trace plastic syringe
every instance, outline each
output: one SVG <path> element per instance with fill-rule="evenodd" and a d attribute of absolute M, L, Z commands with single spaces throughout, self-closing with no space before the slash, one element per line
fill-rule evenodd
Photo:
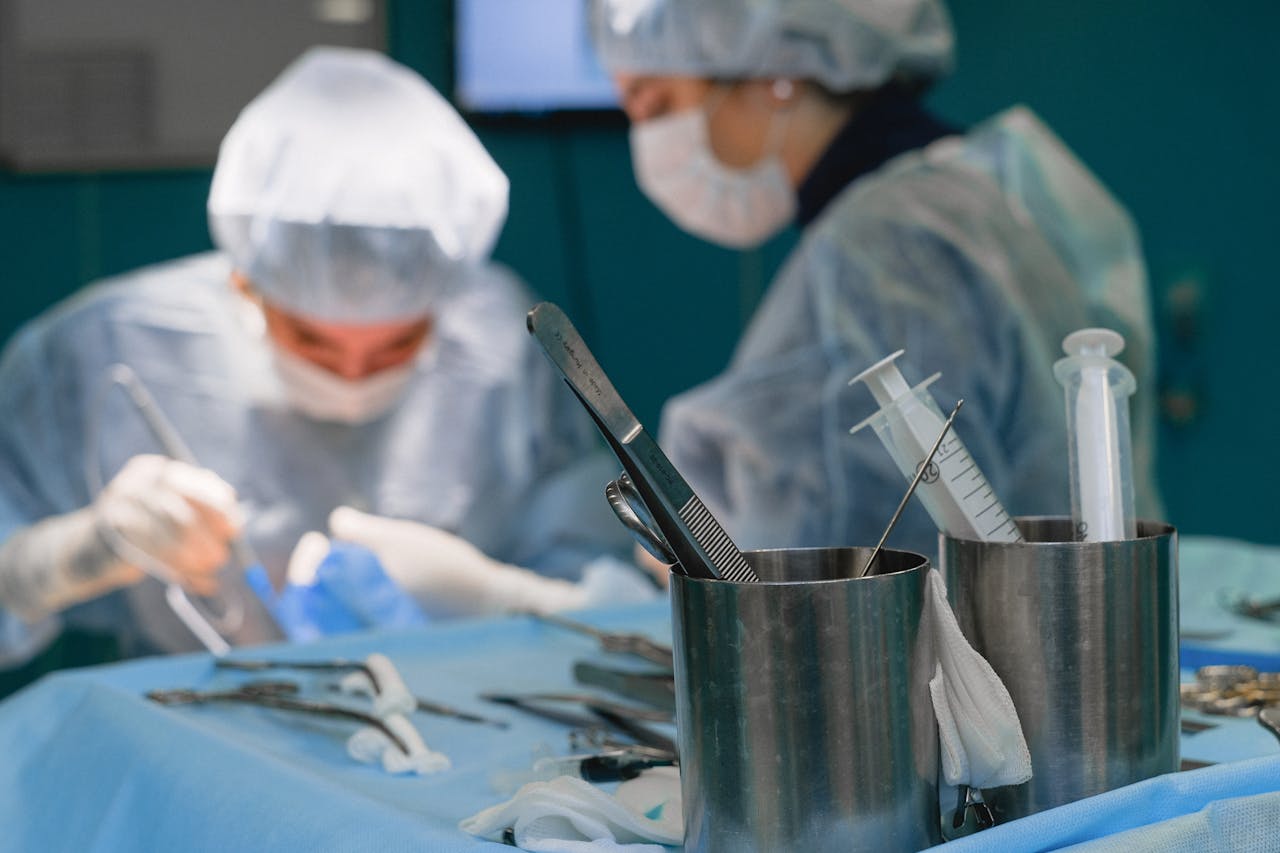
<path fill-rule="evenodd" d="M 1020 542 L 1023 538 L 1016 524 L 1007 513 L 986 478 L 957 435 L 953 430 L 943 441 L 921 480 L 916 492 L 939 530 L 953 538 L 984 541 Z M 851 379 L 849 385 L 860 381 L 866 384 L 880 407 L 879 412 L 852 428 L 851 433 L 871 425 L 905 478 L 911 482 L 941 431 L 946 419 L 927 388 L 942 375 L 935 374 L 913 388 L 908 385 L 894 362 L 904 351 L 899 350 Z"/>
<path fill-rule="evenodd" d="M 1054 374 L 1065 390 L 1072 510 L 1078 538 L 1087 541 L 1115 541 L 1136 538 L 1128 402 L 1128 398 L 1136 389 L 1135 377 L 1127 368 L 1112 358 L 1124 349 L 1124 337 L 1111 329 L 1091 328 L 1073 332 L 1064 339 L 1063 348 L 1068 356 L 1054 363 Z"/>

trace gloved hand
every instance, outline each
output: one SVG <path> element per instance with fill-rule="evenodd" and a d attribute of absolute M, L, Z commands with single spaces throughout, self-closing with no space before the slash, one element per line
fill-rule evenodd
<path fill-rule="evenodd" d="M 267 605 L 273 616 L 292 642 L 305 642 L 325 636 L 373 628 L 402 628 L 425 624 L 426 620 L 417 605 L 389 579 L 374 553 L 363 546 L 347 543 L 331 543 L 322 533 L 310 532 L 301 537 L 291 556 L 284 590 L 276 593 L 263 568 L 256 565 L 245 574 L 249 584 Z"/>
<path fill-rule="evenodd" d="M 108 484 L 94 504 L 99 521 L 118 533 L 130 545 L 140 549 L 160 562 L 182 586 L 200 595 L 210 595 L 218 590 L 218 570 L 229 560 L 229 542 L 239 535 L 242 522 L 234 488 L 211 471 L 158 455 L 140 455 L 132 458 Z M 128 553 L 116 555 L 128 562 Z"/>
<path fill-rule="evenodd" d="M 46 519 L 14 533 L 0 547 L 0 603 L 31 621 L 144 578 L 141 558 L 146 555 L 162 564 L 183 586 L 201 595 L 217 592 L 217 572 L 228 558 L 228 542 L 239 533 L 241 522 L 234 489 L 212 472 L 160 456 L 142 455 L 131 458 L 89 508 Z"/>
<path fill-rule="evenodd" d="M 429 616 L 457 616 L 494 614 L 518 610 L 543 612 L 581 608 L 589 603 L 588 591 L 576 584 L 541 576 L 528 570 L 494 560 L 460 537 L 421 523 L 369 515 L 348 507 L 339 507 L 329 516 L 330 533 L 334 538 L 364 545 L 377 554 L 391 579 L 417 602 Z"/>

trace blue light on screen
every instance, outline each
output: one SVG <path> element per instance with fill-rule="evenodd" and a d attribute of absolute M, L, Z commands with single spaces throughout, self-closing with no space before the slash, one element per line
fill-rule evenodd
<path fill-rule="evenodd" d="M 610 81 L 594 55 L 587 26 L 584 0 L 458 0 L 456 19 L 457 98 L 462 109 L 479 112 L 541 112 L 558 110 L 611 108 L 618 104 Z"/>

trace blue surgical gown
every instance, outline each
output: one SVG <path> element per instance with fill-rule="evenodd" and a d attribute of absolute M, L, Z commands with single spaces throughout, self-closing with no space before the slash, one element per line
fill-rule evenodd
<path fill-rule="evenodd" d="M 1065 335 L 1079 328 L 1107 325 L 1125 336 L 1124 359 L 1137 377 L 1138 393 L 1132 402 L 1135 489 L 1140 517 L 1159 517 L 1161 510 L 1151 472 L 1153 413 L 1152 335 L 1145 270 L 1136 229 L 1119 203 L 1034 114 L 1015 106 L 963 135 L 948 135 L 896 157 L 849 182 L 817 215 L 771 285 L 723 374 L 671 400 L 663 410 L 660 438 L 676 465 L 742 548 L 872 545 L 879 539 L 907 484 L 870 428 L 851 436 L 848 430 L 876 410 L 867 388 L 846 386 L 851 377 L 898 349 L 906 349 L 898 363 L 909 383 L 942 372 L 931 391 L 944 411 L 965 398 L 955 428 L 1011 515 L 1068 514 L 1070 509 L 1064 393 L 1051 371 Z M 918 502 L 912 502 L 888 545 L 935 554 L 937 530 Z"/>
<path fill-rule="evenodd" d="M 78 509 L 91 503 L 89 465 L 107 482 L 133 454 L 164 452 L 123 391 L 105 386 L 105 368 L 118 361 L 132 366 L 199 461 L 235 486 L 247 518 L 246 539 L 277 582 L 300 535 L 309 530 L 326 530 L 329 511 L 346 504 L 372 513 L 424 522 L 457 533 L 497 559 L 572 578 L 587 560 L 626 538 L 602 499 L 603 484 L 613 469 L 588 418 L 526 334 L 523 317 L 531 301 L 514 277 L 495 266 L 482 268 L 437 311 L 435 330 L 403 399 L 389 415 L 363 426 L 312 421 L 287 407 L 255 309 L 230 288 L 226 257 L 212 253 L 169 262 L 91 286 L 25 326 L 9 344 L 0 367 L 0 540 L 42 518 Z M 160 583 L 150 580 L 29 625 L 0 608 L 0 665 L 17 663 L 39 650 L 61 624 L 117 633 L 127 654 L 182 650 L 198 646 L 167 608 Z M 599 478 L 590 476 L 594 459 L 602 459 Z"/>

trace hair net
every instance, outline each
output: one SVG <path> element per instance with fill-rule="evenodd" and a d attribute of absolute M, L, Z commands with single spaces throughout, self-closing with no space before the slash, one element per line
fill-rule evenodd
<path fill-rule="evenodd" d="M 222 143 L 207 207 L 214 240 L 266 298 L 288 309 L 336 322 L 376 322 L 425 314 L 466 265 L 486 259 L 507 213 L 508 181 L 452 107 L 419 76 L 376 52 L 318 47 L 307 52 L 244 109 Z"/>
<path fill-rule="evenodd" d="M 875 88 L 893 77 L 926 81 L 942 76 L 951 66 L 953 39 L 949 18 L 940 0 L 589 0 L 592 31 L 601 59 L 610 71 L 736 78 L 784 77 L 813 80 L 836 92 Z"/>

